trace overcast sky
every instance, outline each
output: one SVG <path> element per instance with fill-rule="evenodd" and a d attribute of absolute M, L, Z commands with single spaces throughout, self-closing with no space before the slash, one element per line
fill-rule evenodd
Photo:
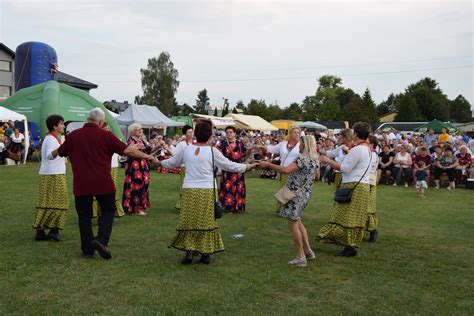
<path fill-rule="evenodd" d="M 305 96 L 314 94 L 319 76 L 326 74 L 339 75 L 343 80 L 343 85 L 361 94 L 368 86 L 377 104 L 390 94 L 402 92 L 407 85 L 428 76 L 435 79 L 451 100 L 461 93 L 473 104 L 473 7 L 471 1 L 280 1 L 118 1 L 88 0 L 48 1 L 0 0 L 0 41 L 15 51 L 17 45 L 27 41 L 42 41 L 54 47 L 58 55 L 60 70 L 100 85 L 90 93 L 100 101 L 115 99 L 133 101 L 136 94 L 142 94 L 139 69 L 146 66 L 148 58 L 157 56 L 163 51 L 168 51 L 179 74 L 180 84 L 177 95 L 178 102 L 194 105 L 198 91 L 207 88 L 212 105 L 220 105 L 224 96 L 234 105 L 240 98 L 246 103 L 255 98 L 285 106 L 293 102 L 301 102 Z"/>

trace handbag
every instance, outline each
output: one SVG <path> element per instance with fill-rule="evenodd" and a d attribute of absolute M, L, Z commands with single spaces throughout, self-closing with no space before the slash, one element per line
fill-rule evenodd
<path fill-rule="evenodd" d="M 216 195 L 216 187 L 215 187 L 217 179 L 216 172 L 217 174 L 214 163 L 214 158 L 213 149 L 214 148 L 210 147 L 211 151 L 212 159 L 213 181 L 212 179 L 213 184 L 213 188 L 214 206 L 214 215 L 215 219 L 219 219 L 222 218 L 223 214 L 223 208 L 220 202 L 220 201 L 217 200 Z"/>
<path fill-rule="evenodd" d="M 278 192 L 274 194 L 274 196 L 277 200 L 279 202 L 284 205 L 291 201 L 292 200 L 296 197 L 296 193 L 290 190 L 286 184 L 284 184 Z M 301 189 L 305 187 L 312 179 L 310 177 L 305 183 L 297 192 Z"/>
<path fill-rule="evenodd" d="M 372 158 L 372 154 L 369 148 L 370 159 L 369 164 L 363 175 L 353 188 L 338 188 L 335 193 L 334 200 L 335 202 L 342 203 L 350 203 L 352 200 L 352 194 L 355 189 L 359 184 L 364 177 L 370 167 Z"/>

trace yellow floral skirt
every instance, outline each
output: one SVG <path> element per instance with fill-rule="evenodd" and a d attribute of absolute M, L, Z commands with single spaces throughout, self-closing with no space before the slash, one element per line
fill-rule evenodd
<path fill-rule="evenodd" d="M 115 217 L 121 217 L 125 215 L 121 201 L 120 202 L 119 194 L 117 190 L 117 186 L 118 168 L 113 168 L 112 167 L 111 172 L 112 179 L 116 188 L 115 197 L 115 202 L 116 208 Z M 94 196 L 93 203 L 93 218 L 97 218 L 101 214 L 100 207 L 98 201 L 97 201 Z"/>
<path fill-rule="evenodd" d="M 368 208 L 367 215 L 366 230 L 368 231 L 372 231 L 377 230 L 378 226 L 378 220 L 376 212 L 377 189 L 377 185 L 370 185 L 370 191 Z"/>
<path fill-rule="evenodd" d="M 35 211 L 34 211 L 33 228 L 38 230 L 55 228 L 62 230 L 64 227 L 68 206 L 68 196 L 66 178 L 66 174 L 59 174 L 57 175 L 40 175 L 39 187 L 37 205 Z"/>
<path fill-rule="evenodd" d="M 211 254 L 224 250 L 224 246 L 222 238 L 219 232 L 217 222 L 214 217 L 214 198 L 213 189 L 191 188 L 189 189 L 181 189 L 181 208 L 179 220 L 174 236 L 172 238 L 169 246 L 184 251 L 193 251 L 202 254 Z"/>
<path fill-rule="evenodd" d="M 363 239 L 364 233 L 366 226 L 368 205 L 370 196 L 370 184 L 360 183 L 353 192 L 352 197 L 352 201 L 349 203 L 340 203 L 334 202 L 333 214 L 331 220 L 328 224 L 324 225 L 318 234 L 317 239 L 321 242 L 327 242 L 339 244 L 345 246 L 357 247 Z M 352 182 L 348 183 L 343 183 L 339 186 L 342 188 L 353 188 L 356 182 Z"/>

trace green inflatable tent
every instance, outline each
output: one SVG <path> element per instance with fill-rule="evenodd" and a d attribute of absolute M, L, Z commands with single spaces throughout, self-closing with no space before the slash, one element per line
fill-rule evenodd
<path fill-rule="evenodd" d="M 116 121 L 110 114 L 106 108 L 97 100 L 84 91 L 72 87 L 55 81 L 50 81 L 20 90 L 0 104 L 5 107 L 26 116 L 28 121 L 36 123 L 40 129 L 41 137 L 44 138 L 48 131 L 45 123 L 46 119 L 49 115 L 56 114 L 63 116 L 66 124 L 70 122 L 82 122 L 86 121 L 88 112 L 93 108 L 98 107 L 104 110 L 105 116 L 111 131 L 119 138 L 123 141 L 123 136 Z"/>

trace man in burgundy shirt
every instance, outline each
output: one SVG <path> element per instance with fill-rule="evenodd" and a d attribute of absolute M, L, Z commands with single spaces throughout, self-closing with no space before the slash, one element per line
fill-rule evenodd
<path fill-rule="evenodd" d="M 92 257 L 95 250 L 99 252 L 100 256 L 106 259 L 111 259 L 111 253 L 107 247 L 112 229 L 113 220 L 116 209 L 115 202 L 115 193 L 116 189 L 111 176 L 111 158 L 114 153 L 156 162 L 156 158 L 143 153 L 134 147 L 126 145 L 110 132 L 102 129 L 105 118 L 104 112 L 99 108 L 95 108 L 89 112 L 86 124 L 81 128 L 70 133 L 64 143 L 57 149 L 50 154 L 49 159 L 53 159 L 58 155 L 62 157 L 69 157 L 72 167 L 74 177 L 73 182 L 73 189 L 80 230 L 82 255 L 87 258 Z M 99 220 L 99 226 L 98 235 L 94 238 L 92 227 L 92 205 L 94 195 L 100 205 L 101 213 Z"/>

